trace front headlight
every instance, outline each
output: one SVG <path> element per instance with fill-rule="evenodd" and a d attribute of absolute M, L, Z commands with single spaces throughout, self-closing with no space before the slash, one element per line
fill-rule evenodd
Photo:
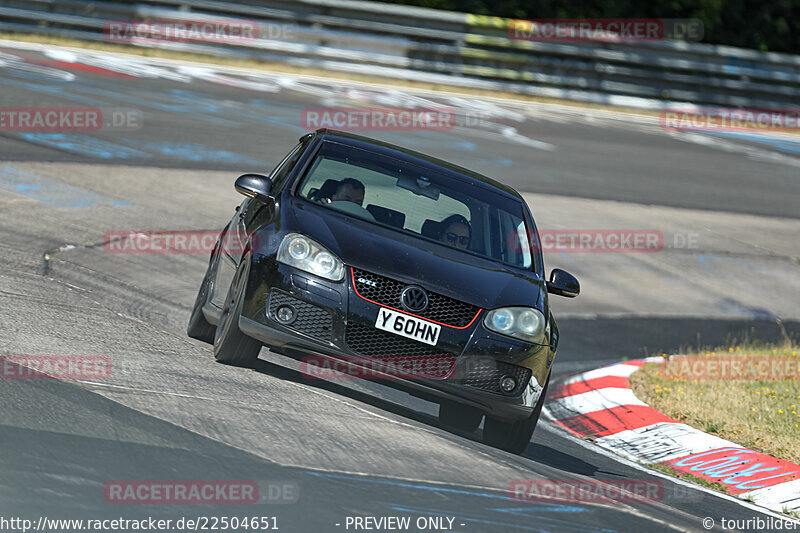
<path fill-rule="evenodd" d="M 333 281 L 340 281 L 344 279 L 344 264 L 332 253 L 311 239 L 303 235 L 295 233 L 290 233 L 285 236 L 278 249 L 277 260 L 282 263 Z"/>
<path fill-rule="evenodd" d="M 493 310 L 487 313 L 484 319 L 484 324 L 486 328 L 492 331 L 529 342 L 539 344 L 547 344 L 545 331 L 546 323 L 544 315 L 535 308 L 521 307 L 507 307 Z"/>

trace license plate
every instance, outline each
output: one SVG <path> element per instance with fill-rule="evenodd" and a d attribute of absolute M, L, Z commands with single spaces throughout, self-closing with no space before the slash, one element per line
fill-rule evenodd
<path fill-rule="evenodd" d="M 431 345 L 437 344 L 441 326 L 419 318 L 384 308 L 380 308 L 375 325 L 377 329 L 387 331 L 408 338 Z"/>

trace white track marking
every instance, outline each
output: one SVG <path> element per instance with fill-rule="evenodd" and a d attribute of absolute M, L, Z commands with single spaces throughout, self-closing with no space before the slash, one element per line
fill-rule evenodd
<path fill-rule="evenodd" d="M 594 441 L 597 445 L 613 450 L 635 460 L 639 460 L 648 463 L 658 463 L 718 448 L 730 447 L 731 443 L 723 439 L 705 433 L 685 424 L 674 422 L 660 422 L 651 425 L 631 430 L 627 430 L 611 435 L 600 437 Z"/>
<path fill-rule="evenodd" d="M 644 402 L 637 398 L 631 389 L 608 387 L 566 397 L 550 400 L 547 404 L 554 419 L 561 419 L 576 415 L 582 415 L 591 412 L 600 411 L 625 405 L 634 405 L 647 406 Z"/>
<path fill-rule="evenodd" d="M 640 369 L 640 366 L 627 364 L 616 364 L 589 371 L 573 377 L 563 382 L 565 384 L 586 381 L 593 379 L 605 377 L 628 377 L 636 371 Z"/>
<path fill-rule="evenodd" d="M 732 502 L 759 513 L 794 522 L 800 525 L 800 521 L 783 514 L 775 512 L 769 509 L 724 493 L 674 477 L 651 468 L 637 461 L 631 460 L 575 436 L 562 429 L 555 426 L 551 423 L 541 424 L 536 427 L 559 435 L 575 443 L 589 451 L 596 453 L 649 475 L 671 481 L 686 488 L 702 492 Z M 554 420 L 545 405 L 542 414 L 550 420 Z"/>

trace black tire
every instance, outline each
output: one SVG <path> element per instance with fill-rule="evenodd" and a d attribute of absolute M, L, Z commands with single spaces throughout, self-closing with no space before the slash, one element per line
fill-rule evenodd
<path fill-rule="evenodd" d="M 213 267 L 215 263 L 213 259 L 214 252 L 212 252 L 212 257 L 200 287 L 188 322 L 187 331 L 188 336 L 210 344 L 214 343 L 216 327 L 207 321 L 202 311 L 202 307 L 207 303 L 209 292 L 214 275 Z"/>
<path fill-rule="evenodd" d="M 442 401 L 439 408 L 439 421 L 444 425 L 465 432 L 473 432 L 478 428 L 483 418 L 483 413 L 477 409 L 469 406 L 464 406 L 454 402 L 446 401 Z"/>
<path fill-rule="evenodd" d="M 238 327 L 238 323 L 241 313 L 244 291 L 247 281 L 251 259 L 247 254 L 242 259 L 227 294 L 214 338 L 214 358 L 219 362 L 236 366 L 251 367 L 256 360 L 262 346 L 260 342 L 242 333 Z"/>
<path fill-rule="evenodd" d="M 487 416 L 484 424 L 483 437 L 484 443 L 519 455 L 527 448 L 539 419 L 544 403 L 550 378 L 548 377 L 540 397 L 532 413 L 528 418 L 515 422 L 505 422 Z"/>

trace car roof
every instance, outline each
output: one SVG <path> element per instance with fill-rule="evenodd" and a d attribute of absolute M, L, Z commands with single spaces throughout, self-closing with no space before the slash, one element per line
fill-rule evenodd
<path fill-rule="evenodd" d="M 493 179 L 449 162 L 412 150 L 382 141 L 344 131 L 325 129 L 318 129 L 313 133 L 324 141 L 330 141 L 406 161 L 424 167 L 436 170 L 456 179 L 486 188 L 521 201 L 522 197 L 516 190 Z"/>

